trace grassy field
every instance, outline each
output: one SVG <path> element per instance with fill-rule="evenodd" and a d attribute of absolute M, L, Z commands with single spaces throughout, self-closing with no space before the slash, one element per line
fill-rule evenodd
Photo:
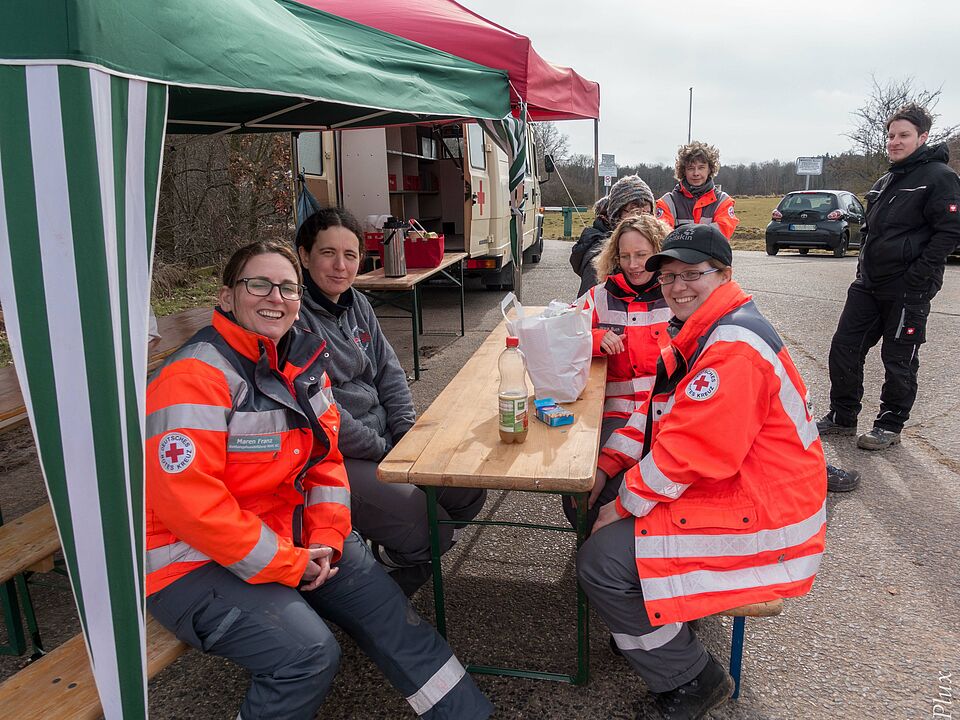
<path fill-rule="evenodd" d="M 741 221 L 731 242 L 734 249 L 764 251 L 764 232 L 772 211 L 781 198 L 772 196 L 749 196 L 736 199 L 736 214 Z M 544 237 L 563 240 L 563 215 L 559 212 L 548 212 L 544 220 Z M 584 227 L 592 224 L 594 216 L 592 211 L 579 215 L 573 214 L 573 239 L 577 238 Z"/>

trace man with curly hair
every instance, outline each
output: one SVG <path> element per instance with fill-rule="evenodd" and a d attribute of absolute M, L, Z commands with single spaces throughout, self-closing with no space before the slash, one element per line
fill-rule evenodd
<path fill-rule="evenodd" d="M 698 141 L 679 147 L 675 168 L 675 177 L 678 182 L 674 189 L 661 197 L 656 204 L 656 216 L 673 227 L 692 223 L 716 225 L 729 241 L 739 222 L 734 211 L 734 200 L 728 194 L 716 189 L 714 179 L 720 169 L 719 152 L 715 146 Z"/>

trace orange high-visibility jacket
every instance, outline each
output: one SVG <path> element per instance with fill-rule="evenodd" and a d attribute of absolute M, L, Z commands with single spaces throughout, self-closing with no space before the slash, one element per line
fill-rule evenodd
<path fill-rule="evenodd" d="M 241 328 L 217 309 L 211 326 L 201 330 L 168 360 L 148 385 L 146 429 L 146 591 L 151 595 L 211 559 L 251 583 L 275 582 L 296 587 L 310 558 L 306 546 L 320 544 L 332 547 L 335 562 L 351 529 L 349 485 L 336 441 L 339 416 L 322 363 L 323 340 L 297 327 L 290 330 L 285 365 L 278 371 L 277 348 L 270 339 Z M 303 504 L 301 547 L 295 545 L 294 509 Z"/>
<path fill-rule="evenodd" d="M 627 282 L 622 273 L 608 276 L 605 283 L 591 288 L 589 292 L 593 301 L 593 356 L 607 356 L 607 379 L 604 407 L 604 417 L 629 418 L 632 413 L 639 409 L 653 386 L 662 337 L 666 343 L 666 327 L 673 313 L 666 304 L 659 284 L 654 284 L 645 292 L 638 294 Z M 623 336 L 624 352 L 611 355 L 602 352 L 600 342 L 609 330 Z"/>
<path fill-rule="evenodd" d="M 646 608 L 653 625 L 687 621 L 746 604 L 802 595 L 810 590 L 824 550 L 826 479 L 824 455 L 805 386 L 780 337 L 735 282 L 719 286 L 694 313 L 661 356 L 656 385 L 643 409 L 608 444 L 600 464 L 608 473 L 626 461 L 632 465 L 625 475 L 615 507 L 622 517 L 635 516 L 636 560 Z M 629 459 L 637 444 L 641 445 L 639 464 Z"/>
<path fill-rule="evenodd" d="M 662 196 L 656 203 L 656 216 L 674 228 L 688 223 L 705 224 L 715 224 L 728 239 L 732 238 L 739 221 L 734 212 L 735 200 L 725 192 L 712 189 L 696 198 L 679 182 L 672 191 Z"/>

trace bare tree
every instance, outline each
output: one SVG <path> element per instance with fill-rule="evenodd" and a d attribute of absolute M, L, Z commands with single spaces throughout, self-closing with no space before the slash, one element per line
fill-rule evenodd
<path fill-rule="evenodd" d="M 556 163 L 568 160 L 569 146 L 569 139 L 567 135 L 561 132 L 554 122 L 538 122 L 528 124 L 528 129 L 532 134 L 537 151 L 541 159 L 545 154 L 550 154 Z"/>
<path fill-rule="evenodd" d="M 878 160 L 880 172 L 885 164 L 886 138 L 887 132 L 885 126 L 886 119 L 902 106 L 912 102 L 923 106 L 932 116 L 935 123 L 939 115 L 934 111 L 940 99 L 942 87 L 932 90 L 920 89 L 916 88 L 914 78 L 909 76 L 898 80 L 889 80 L 882 85 L 875 76 L 871 76 L 872 86 L 871 92 L 861 107 L 851 113 L 854 120 L 854 129 L 845 135 L 852 141 L 855 151 Z M 960 126 L 954 125 L 938 128 L 936 132 L 931 132 L 928 142 L 932 144 L 946 141 L 955 134 Z"/>

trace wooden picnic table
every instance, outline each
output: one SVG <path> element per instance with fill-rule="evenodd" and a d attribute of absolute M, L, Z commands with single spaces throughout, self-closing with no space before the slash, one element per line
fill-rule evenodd
<path fill-rule="evenodd" d="M 169 316 L 158 318 L 158 330 L 162 336 L 157 348 L 149 355 L 148 370 L 153 370 L 202 327 L 209 325 L 212 317 L 212 309 L 207 307 L 184 310 Z M 27 421 L 27 413 L 15 369 L 13 365 L 0 369 L 0 433 L 18 426 Z"/>
<path fill-rule="evenodd" d="M 531 417 L 524 444 L 504 444 L 498 435 L 498 357 L 505 345 L 506 326 L 501 322 L 378 467 L 380 481 L 421 485 L 427 494 L 432 551 L 437 628 L 446 636 L 442 572 L 440 561 L 438 523 L 436 511 L 436 487 L 454 486 L 576 495 L 578 508 L 577 547 L 586 539 L 585 505 L 596 474 L 606 375 L 606 360 L 597 358 L 592 362 L 588 384 L 580 399 L 564 406 L 576 415 L 572 426 L 550 427 Z M 578 668 L 576 676 L 473 665 L 471 671 L 586 683 L 588 677 L 588 611 L 586 598 L 578 585 Z M 574 533 L 574 528 L 488 521 L 474 521 L 468 524 L 517 526 Z"/>
<path fill-rule="evenodd" d="M 465 252 L 446 252 L 439 266 L 432 268 L 411 268 L 403 277 L 389 278 L 385 276 L 383 267 L 357 276 L 353 284 L 354 288 L 369 298 L 374 308 L 383 305 L 388 305 L 409 314 L 401 316 L 389 316 L 383 315 L 379 317 L 410 317 L 412 322 L 412 339 L 413 345 L 414 379 L 419 380 L 421 368 L 419 358 L 419 335 L 424 334 L 421 301 L 421 286 L 427 280 L 439 274 L 460 288 L 460 337 L 465 333 L 464 312 L 463 264 L 467 256 Z M 451 270 L 456 265 L 459 272 Z M 448 334 L 432 332 L 428 334 Z"/>

